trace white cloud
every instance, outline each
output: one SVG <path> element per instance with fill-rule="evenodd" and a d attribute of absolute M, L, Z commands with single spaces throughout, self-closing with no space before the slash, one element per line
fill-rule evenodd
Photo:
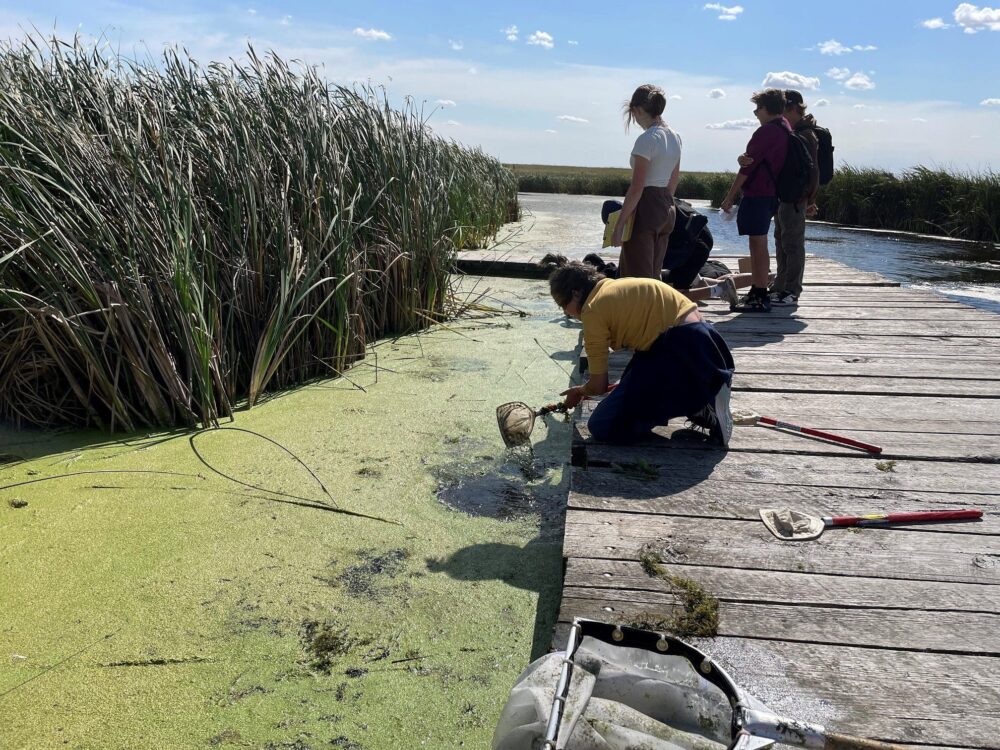
<path fill-rule="evenodd" d="M 715 99 L 722 99 L 726 97 L 726 93 L 723 89 L 715 88 L 710 90 L 707 94 L 708 98 Z"/>
<path fill-rule="evenodd" d="M 853 107 L 855 109 L 866 109 L 868 105 L 862 104 L 854 104 Z"/>
<path fill-rule="evenodd" d="M 921 123 L 927 123 L 928 121 L 927 119 L 920 117 L 914 117 L 910 119 L 914 122 Z"/>
<path fill-rule="evenodd" d="M 856 51 L 874 51 L 878 49 L 877 46 L 871 45 L 863 45 L 857 44 L 853 45 L 852 49 Z"/>
<path fill-rule="evenodd" d="M 744 12 L 744 7 L 737 5 L 728 7 L 718 3 L 710 3 L 703 6 L 703 10 L 711 10 L 719 13 L 718 19 L 728 21 L 735 20 L 737 16 Z"/>
<path fill-rule="evenodd" d="M 585 124 L 589 123 L 589 120 L 581 117 L 570 115 L 560 115 L 557 119 L 568 122 L 576 123 Z"/>
<path fill-rule="evenodd" d="M 284 15 L 280 21 L 280 25 L 286 26 L 290 25 L 290 24 L 292 20 L 292 16 L 288 15 Z"/>
<path fill-rule="evenodd" d="M 518 40 L 519 30 L 516 25 L 511 25 L 506 28 L 501 30 L 501 33 L 505 35 L 506 39 L 509 41 L 514 42 Z"/>
<path fill-rule="evenodd" d="M 961 3 L 955 9 L 953 14 L 955 22 L 967 33 L 973 34 L 983 30 L 1000 31 L 1000 8 L 984 7 L 980 8 L 969 3 Z"/>
<path fill-rule="evenodd" d="M 439 99 L 435 101 L 435 104 L 442 108 L 456 107 L 456 102 L 452 100 L 448 99 Z"/>
<path fill-rule="evenodd" d="M 569 40 L 568 39 L 567 44 L 572 46 L 576 46 L 580 43 L 576 40 Z"/>
<path fill-rule="evenodd" d="M 544 31 L 536 31 L 528 37 L 527 44 L 534 46 L 540 46 L 546 49 L 552 49 L 554 46 L 554 38 L 548 33 Z"/>
<path fill-rule="evenodd" d="M 668 99 L 673 100 L 681 100 L 684 98 L 680 95 L 677 94 L 673 94 L 668 97 Z"/>
<path fill-rule="evenodd" d="M 449 39 L 448 43 L 451 49 L 455 51 L 460 51 L 464 49 L 464 43 L 459 40 L 453 40 Z"/>
<path fill-rule="evenodd" d="M 733 120 L 726 121 L 719 123 L 706 124 L 705 128 L 715 130 L 742 130 L 756 128 L 760 123 L 755 119 L 747 119 Z"/>
<path fill-rule="evenodd" d="M 392 39 L 392 35 L 385 31 L 373 28 L 365 29 L 358 27 L 353 30 L 353 35 L 372 41 L 388 41 Z"/>
<path fill-rule="evenodd" d="M 811 77 L 788 71 L 780 72 L 769 72 L 766 76 L 761 85 L 765 87 L 773 87 L 803 89 L 813 90 L 819 87 L 820 83 L 819 78 Z"/>
<path fill-rule="evenodd" d="M 842 44 L 836 40 L 831 39 L 824 42 L 819 43 L 818 48 L 819 52 L 824 55 L 834 55 L 839 56 L 844 54 L 848 54 L 851 52 L 851 48 Z"/>
<path fill-rule="evenodd" d="M 1000 98 L 988 98 L 981 101 L 980 104 L 982 106 L 1000 106 Z"/>
<path fill-rule="evenodd" d="M 247 8 L 247 13 L 251 15 L 256 15 L 258 11 L 254 8 Z"/>
<path fill-rule="evenodd" d="M 847 79 L 850 75 L 850 70 L 847 68 L 832 67 L 825 72 L 827 76 L 835 80 L 842 81 Z"/>
<path fill-rule="evenodd" d="M 931 30 L 950 28 L 950 24 L 947 24 L 941 17 L 935 17 L 937 18 L 928 19 L 921 22 L 921 26 L 927 29 L 933 29 Z"/>
<path fill-rule="evenodd" d="M 449 120 L 444 123 L 446 126 L 461 127 L 461 123 L 457 121 L 453 120 Z"/>
<path fill-rule="evenodd" d="M 844 82 L 844 86 L 849 89 L 863 91 L 872 90 L 876 88 L 875 83 L 864 73 L 857 72 Z"/>
<path fill-rule="evenodd" d="M 547 129 L 543 132 L 550 134 L 554 134 L 553 135 L 558 133 L 559 132 L 553 129 Z"/>
<path fill-rule="evenodd" d="M 813 102 L 813 107 L 819 107 L 828 106 L 830 103 L 828 99 L 822 98 Z"/>
<path fill-rule="evenodd" d="M 478 74 L 478 70 L 475 66 L 467 68 L 467 73 L 471 75 L 476 75 Z"/>

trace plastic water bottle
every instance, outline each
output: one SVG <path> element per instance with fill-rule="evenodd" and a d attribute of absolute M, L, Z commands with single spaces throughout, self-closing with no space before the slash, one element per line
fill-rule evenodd
<path fill-rule="evenodd" d="M 738 212 L 738 206 L 734 205 L 727 211 L 720 209 L 720 213 L 723 221 L 729 222 L 735 220 Z"/>

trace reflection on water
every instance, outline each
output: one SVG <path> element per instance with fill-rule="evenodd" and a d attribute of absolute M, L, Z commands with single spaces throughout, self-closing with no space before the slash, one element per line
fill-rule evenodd
<path fill-rule="evenodd" d="M 807 227 L 807 252 L 841 262 L 857 269 L 879 273 L 891 280 L 944 293 L 965 303 L 1000 313 L 1000 252 L 988 246 L 942 240 L 910 238 L 836 227 L 819 223 L 810 223 Z M 585 254 L 599 249 L 603 228 L 600 217 L 600 209 L 605 197 L 522 193 L 519 197 L 526 214 L 525 225 L 532 228 L 520 250 L 530 249 L 539 253 L 558 252 L 572 258 L 582 258 Z M 738 236 L 735 222 L 723 222 L 717 210 L 709 209 L 706 201 L 693 201 L 709 218 L 709 226 L 715 239 L 715 254 L 747 254 L 746 239 Z"/>

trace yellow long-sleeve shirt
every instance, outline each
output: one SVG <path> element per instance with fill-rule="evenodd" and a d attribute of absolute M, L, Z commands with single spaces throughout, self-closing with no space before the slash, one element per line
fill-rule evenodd
<path fill-rule="evenodd" d="M 631 349 L 641 351 L 649 349 L 660 335 L 697 307 L 695 303 L 661 281 L 647 278 L 630 277 L 622 279 L 605 279 L 598 282 L 585 301 L 580 313 L 584 334 L 584 346 L 588 357 L 590 374 L 599 375 L 608 373 L 608 350 Z"/>

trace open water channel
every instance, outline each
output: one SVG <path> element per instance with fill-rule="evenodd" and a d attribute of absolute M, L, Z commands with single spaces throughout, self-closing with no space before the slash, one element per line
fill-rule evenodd
<path fill-rule="evenodd" d="M 905 285 L 932 289 L 976 307 L 1000 313 L 1000 249 L 993 246 L 913 235 L 850 228 L 811 221 L 807 227 L 807 253 L 832 259 L 861 270 L 876 272 Z M 521 233 L 517 232 L 503 244 L 517 247 L 518 252 L 546 253 L 553 252 L 579 259 L 588 253 L 600 250 L 603 229 L 599 210 L 606 197 L 524 193 L 518 196 L 524 213 Z M 723 221 L 719 212 L 709 207 L 707 201 L 692 201 L 709 219 L 709 227 L 715 239 L 714 255 L 747 254 L 747 240 L 738 236 L 735 222 Z"/>

